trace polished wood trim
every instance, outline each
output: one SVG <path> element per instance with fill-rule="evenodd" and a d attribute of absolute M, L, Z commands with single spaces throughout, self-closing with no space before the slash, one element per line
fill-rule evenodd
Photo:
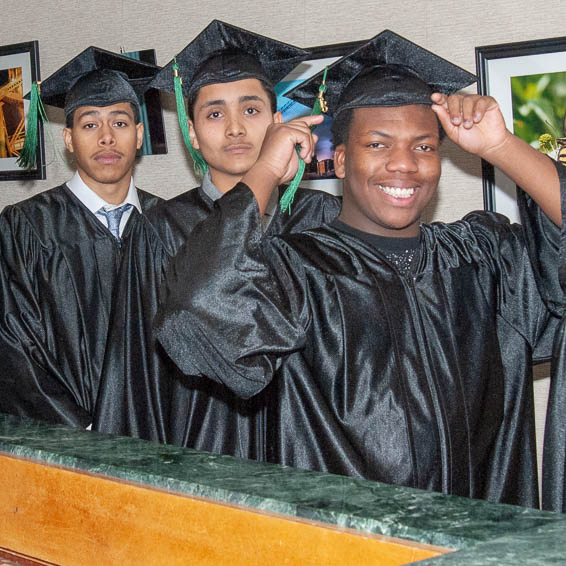
<path fill-rule="evenodd" d="M 34 559 L 29 556 L 18 553 L 5 548 L 0 548 L 0 565 L 9 564 L 15 564 L 18 566 L 59 566 L 51 562 L 46 562 L 42 560 Z"/>
<path fill-rule="evenodd" d="M 393 565 L 410 563 L 450 551 L 445 549 L 257 510 L 144 486 L 103 476 L 16 457 L 10 454 L 0 453 L 0 475 L 3 484 L 0 499 L 0 546 L 43 560 L 62 565 L 139 564 L 195 565 L 227 564 L 231 566 L 263 564 L 340 565 L 352 564 L 356 566 L 367 564 Z"/>

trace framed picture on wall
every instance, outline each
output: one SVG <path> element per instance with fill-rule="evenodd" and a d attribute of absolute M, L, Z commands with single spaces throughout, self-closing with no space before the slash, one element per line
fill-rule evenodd
<path fill-rule="evenodd" d="M 285 93 L 345 55 L 353 51 L 365 43 L 365 41 L 352 42 L 319 46 L 307 48 L 310 54 L 308 59 L 298 66 L 275 87 L 278 108 L 282 113 L 285 121 L 310 114 L 311 109 L 297 102 L 285 97 Z M 336 178 L 334 171 L 331 130 L 332 120 L 330 116 L 325 115 L 323 123 L 318 126 L 314 132 L 319 138 L 316 147 L 315 159 L 308 165 L 302 180 L 309 181 L 310 185 L 318 185 L 318 181 L 325 181 L 317 187 L 335 193 L 340 191 L 340 183 Z M 334 180 L 332 184 L 329 180 Z"/>
<path fill-rule="evenodd" d="M 138 155 L 144 155 L 167 154 L 167 148 L 162 109 L 158 90 L 152 88 L 146 91 L 142 96 L 140 100 L 140 118 L 144 125 L 144 138 L 142 146 L 138 152 Z M 156 65 L 156 54 L 154 49 L 147 49 L 133 52 L 121 52 L 121 55 L 140 61 Z"/>
<path fill-rule="evenodd" d="M 476 47 L 476 63 L 478 78 L 478 93 L 493 96 L 499 103 L 508 129 L 536 148 L 542 150 L 553 158 L 566 160 L 566 37 Z M 503 213 L 515 222 L 519 219 L 516 203 L 516 186 L 503 173 L 484 161 L 482 166 L 485 209 Z"/>
<path fill-rule="evenodd" d="M 33 81 L 39 80 L 39 55 L 38 40 L 29 42 L 0 46 L 0 180 L 45 179 L 45 163 L 43 133 L 41 121 L 38 125 L 38 145 L 35 169 L 28 170 L 19 166 L 17 161 L 24 143 L 26 132 L 26 121 L 29 108 L 29 100 L 24 99 L 25 95 L 30 92 Z"/>

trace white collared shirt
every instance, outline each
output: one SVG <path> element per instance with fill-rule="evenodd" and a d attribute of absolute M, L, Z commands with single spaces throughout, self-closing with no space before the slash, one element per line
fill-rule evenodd
<path fill-rule="evenodd" d="M 80 176 L 78 170 L 73 177 L 66 184 L 71 191 L 96 217 L 104 226 L 108 227 L 107 217 L 97 212 L 102 208 L 108 211 L 126 204 L 130 204 L 135 207 L 142 213 L 141 207 L 133 179 L 131 177 L 128 193 L 125 199 L 122 203 L 116 205 L 108 203 L 86 185 Z M 133 208 L 131 208 L 124 212 L 120 221 L 119 232 L 121 236 Z"/>

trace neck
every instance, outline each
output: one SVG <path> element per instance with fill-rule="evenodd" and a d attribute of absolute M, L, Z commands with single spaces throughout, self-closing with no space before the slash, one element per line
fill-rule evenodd
<path fill-rule="evenodd" d="M 84 183 L 94 192 L 107 203 L 112 204 L 120 204 L 125 200 L 129 190 L 131 178 L 131 172 L 118 181 L 113 183 L 106 183 L 98 181 L 88 176 L 85 172 L 80 169 L 78 169 L 79 174 Z"/>
<path fill-rule="evenodd" d="M 345 224 L 359 231 L 378 236 L 389 238 L 411 238 L 419 236 L 420 232 L 420 218 L 409 225 L 400 228 L 379 224 L 359 215 L 351 215 L 343 207 L 338 219 Z"/>
<path fill-rule="evenodd" d="M 231 190 L 235 185 L 241 181 L 243 175 L 233 175 L 215 170 L 210 169 L 210 173 L 212 182 L 219 191 L 224 194 Z"/>

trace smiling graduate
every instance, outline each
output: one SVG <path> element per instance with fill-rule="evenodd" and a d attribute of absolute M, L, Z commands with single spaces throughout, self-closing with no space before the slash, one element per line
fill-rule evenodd
<path fill-rule="evenodd" d="M 200 255 L 177 255 L 173 265 L 190 265 L 180 272 L 185 278 L 168 277 L 164 305 L 155 322 L 158 339 L 183 372 L 207 375 L 245 399 L 267 392 L 266 429 L 268 459 L 272 462 L 465 496 L 526 505 L 538 504 L 531 373 L 532 351 L 545 329 L 549 315 L 539 295 L 521 227 L 492 212 L 473 212 L 459 222 L 422 224 L 421 213 L 434 194 L 440 177 L 440 142 L 444 133 L 461 147 L 494 163 L 521 184 L 555 222 L 560 222 L 559 180 L 551 161 L 507 131 L 497 104 L 492 98 L 454 94 L 475 79 L 470 74 L 392 32 L 384 31 L 358 50 L 329 67 L 327 101 L 334 118 L 335 163 L 338 176 L 343 178 L 343 205 L 340 218 L 321 228 L 273 238 L 261 238 L 260 215 L 274 187 L 294 173 L 297 166 L 296 143 L 304 160 L 312 158 L 311 118 L 296 126 L 267 133 L 259 159 L 237 187 L 218 201 L 218 210 L 194 231 L 186 245 L 199 241 Z M 315 77 L 288 96 L 312 105 L 320 77 Z"/>
<path fill-rule="evenodd" d="M 135 188 L 132 176 L 136 151 L 142 145 L 143 125 L 140 121 L 137 92 L 141 93 L 159 68 L 90 46 L 42 83 L 41 94 L 44 103 L 64 109 L 66 125 L 63 132 L 66 147 L 74 159 L 76 172 L 68 182 L 4 209 L 0 217 L 0 356 L 3 362 L 0 377 L 0 411 L 68 425 L 86 427 L 92 424 L 112 309 L 112 296 L 119 283 L 132 283 L 132 277 L 118 280 L 121 265 L 128 262 L 136 243 L 135 228 L 147 210 L 161 199 Z"/>

